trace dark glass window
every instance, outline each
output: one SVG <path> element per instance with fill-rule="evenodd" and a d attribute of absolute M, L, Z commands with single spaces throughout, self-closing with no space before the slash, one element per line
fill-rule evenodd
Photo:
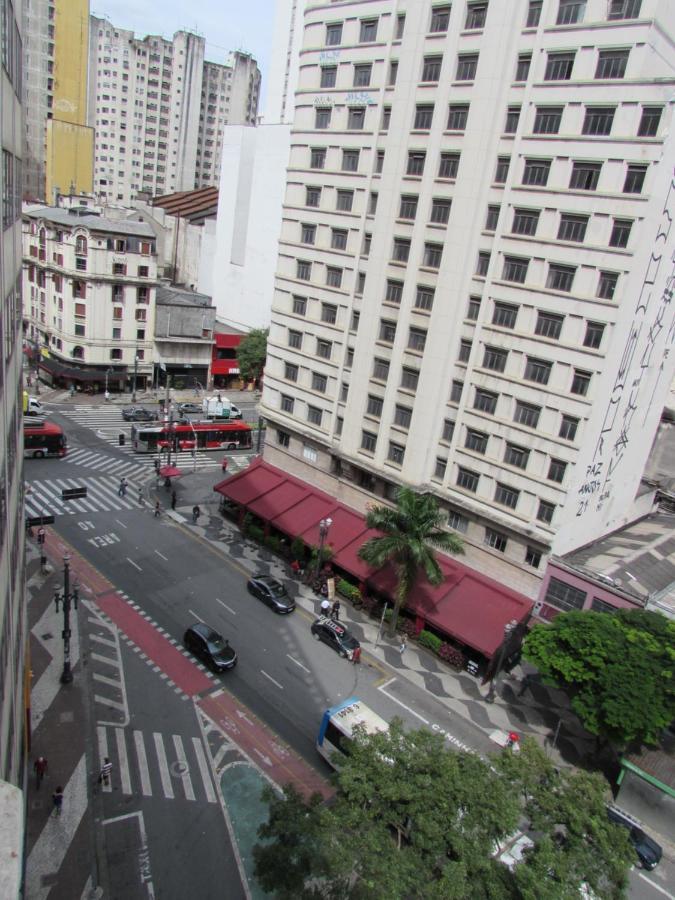
<path fill-rule="evenodd" d="M 404 282 L 392 279 L 387 279 L 385 297 L 385 301 L 399 305 L 401 301 L 403 289 L 403 283 Z"/>
<path fill-rule="evenodd" d="M 489 251 L 479 251 L 478 256 L 476 272 L 477 276 L 485 277 L 488 271 L 490 260 L 490 255 Z"/>
<path fill-rule="evenodd" d="M 468 4 L 465 25 L 465 29 L 470 30 L 482 29 L 485 25 L 488 6 L 488 2 L 473 2 Z"/>
<path fill-rule="evenodd" d="M 471 296 L 469 299 L 466 318 L 472 321 L 476 321 L 479 317 L 480 312 L 481 298 L 476 296 Z"/>
<path fill-rule="evenodd" d="M 326 153 L 325 148 L 312 148 L 310 159 L 310 167 L 313 169 L 323 169 L 325 165 Z"/>
<path fill-rule="evenodd" d="M 476 75 L 478 60 L 478 54 L 460 54 L 458 58 L 456 73 L 456 81 L 473 81 Z"/>
<path fill-rule="evenodd" d="M 331 229 L 331 249 L 345 250 L 347 246 L 348 231 L 341 229 Z"/>
<path fill-rule="evenodd" d="M 549 464 L 549 468 L 547 476 L 548 479 L 557 483 L 562 483 L 566 474 L 567 462 L 552 457 Z"/>
<path fill-rule="evenodd" d="M 404 447 L 393 442 L 390 442 L 388 452 L 388 460 L 398 465 L 402 465 L 404 459 L 405 449 Z"/>
<path fill-rule="evenodd" d="M 419 130 L 427 130 L 431 128 L 434 108 L 433 104 L 417 104 L 415 114 L 413 128 Z"/>
<path fill-rule="evenodd" d="M 434 299 L 434 288 L 426 286 L 418 285 L 417 288 L 415 300 L 415 309 L 427 311 L 431 311 Z"/>
<path fill-rule="evenodd" d="M 575 267 L 558 264 L 549 264 L 549 269 L 546 284 L 546 288 L 568 293 L 571 292 L 576 269 Z"/>
<path fill-rule="evenodd" d="M 435 56 L 426 56 L 424 57 L 421 81 L 434 83 L 439 82 L 442 64 L 442 56 Z"/>
<path fill-rule="evenodd" d="M 521 235 L 534 236 L 536 233 L 540 214 L 540 210 L 534 210 L 515 208 L 512 228 L 512 233 Z"/>
<path fill-rule="evenodd" d="M 456 482 L 457 486 L 473 493 L 477 491 L 480 475 L 477 473 L 459 466 Z"/>
<path fill-rule="evenodd" d="M 518 311 L 518 307 L 514 305 L 496 301 L 494 305 L 492 324 L 502 327 L 511 329 L 515 328 Z"/>
<path fill-rule="evenodd" d="M 360 152 L 359 150 L 348 149 L 350 150 L 343 150 L 342 167 L 343 171 L 355 172 L 358 171 Z"/>
<path fill-rule="evenodd" d="M 542 0 L 530 0 L 528 7 L 526 22 L 526 27 L 536 27 L 539 25 L 542 7 Z"/>
<path fill-rule="evenodd" d="M 337 66 L 323 66 L 321 69 L 321 75 L 320 88 L 331 88 L 335 86 L 336 82 Z"/>
<path fill-rule="evenodd" d="M 555 505 L 546 501 L 540 500 L 536 518 L 546 524 L 551 524 L 555 510 Z"/>
<path fill-rule="evenodd" d="M 431 222 L 437 224 L 448 224 L 451 207 L 451 200 L 434 198 L 432 201 L 432 205 L 430 219 Z"/>
<path fill-rule="evenodd" d="M 362 431 L 361 448 L 362 449 L 370 453 L 374 453 L 376 448 L 377 435 L 366 431 Z"/>
<path fill-rule="evenodd" d="M 411 241 L 410 240 L 401 238 L 394 238 L 392 258 L 396 261 L 401 262 L 407 262 L 409 257 Z"/>
<path fill-rule="evenodd" d="M 497 227 L 501 208 L 500 205 L 492 205 L 491 203 L 488 207 L 485 225 L 485 230 L 490 231 L 495 231 Z"/>
<path fill-rule="evenodd" d="M 301 227 L 301 242 L 307 244 L 313 245 L 315 243 L 316 229 L 316 225 L 304 224 Z"/>
<path fill-rule="evenodd" d="M 467 339 L 460 340 L 460 346 L 458 360 L 459 362 L 466 363 L 469 361 L 471 353 L 472 345 L 472 341 Z"/>
<path fill-rule="evenodd" d="M 516 509 L 519 497 L 519 491 L 501 483 L 497 483 L 494 496 L 494 501 L 511 509 Z"/>
<path fill-rule="evenodd" d="M 372 71 L 372 64 L 369 63 L 365 64 L 354 64 L 353 85 L 355 88 L 360 87 L 368 87 L 370 83 Z"/>
<path fill-rule="evenodd" d="M 408 154 L 407 173 L 408 175 L 417 176 L 422 176 L 424 170 L 426 154 L 424 151 L 410 151 Z"/>
<path fill-rule="evenodd" d="M 575 24 L 583 21 L 583 13 L 585 5 L 585 0 L 559 0 L 559 4 L 556 24 L 561 25 Z"/>
<path fill-rule="evenodd" d="M 586 347 L 594 349 L 598 349 L 601 345 L 605 327 L 604 323 L 591 322 L 587 322 L 583 345 Z"/>
<path fill-rule="evenodd" d="M 542 553 L 535 548 L 528 545 L 526 549 L 525 560 L 525 564 L 530 566 L 534 568 L 539 568 L 541 561 L 542 557 Z"/>
<path fill-rule="evenodd" d="M 321 192 L 321 188 L 317 187 L 306 187 L 306 205 L 309 207 L 318 207 L 320 203 Z"/>
<path fill-rule="evenodd" d="M 504 130 L 508 134 L 512 134 L 516 133 L 518 125 L 521 109 L 520 105 L 507 107 L 507 113 Z"/>
<path fill-rule="evenodd" d="M 423 352 L 425 348 L 427 334 L 426 330 L 414 327 L 409 328 L 408 342 L 407 346 L 409 350 L 420 352 Z"/>
<path fill-rule="evenodd" d="M 378 380 L 386 381 L 388 379 L 389 369 L 389 362 L 386 360 L 374 358 L 373 373 L 372 377 Z"/>
<path fill-rule="evenodd" d="M 418 370 L 407 367 L 403 367 L 401 377 L 401 389 L 416 391 L 419 379 L 419 374 Z"/>
<path fill-rule="evenodd" d="M 552 364 L 551 362 L 529 357 L 528 356 L 523 379 L 547 386 L 552 369 Z"/>
<path fill-rule="evenodd" d="M 494 414 L 496 409 L 498 395 L 492 392 L 483 389 L 475 388 L 474 409 L 490 414 Z"/>
<path fill-rule="evenodd" d="M 504 458 L 504 462 L 509 465 L 525 470 L 527 466 L 529 459 L 530 450 L 507 442 Z"/>
<path fill-rule="evenodd" d="M 350 107 L 348 113 L 348 122 L 347 126 L 348 130 L 363 130 L 365 122 L 365 107 Z"/>
<path fill-rule="evenodd" d="M 569 185 L 570 189 L 593 191 L 597 189 L 602 164 L 593 162 L 573 162 L 572 172 Z"/>
<path fill-rule="evenodd" d="M 507 180 L 510 163 L 510 156 L 500 156 L 498 159 L 494 179 L 495 183 L 503 184 Z"/>
<path fill-rule="evenodd" d="M 380 325 L 378 339 L 387 343 L 393 343 L 396 335 L 396 322 L 389 320 L 380 320 Z"/>
<path fill-rule="evenodd" d="M 448 130 L 461 131 L 465 131 L 468 118 L 469 106 L 468 104 L 451 104 L 449 107 L 449 113 L 447 127 Z"/>
<path fill-rule="evenodd" d="M 441 264 L 443 249 L 443 245 L 439 244 L 426 242 L 424 246 L 424 250 L 423 265 L 427 267 L 438 269 Z"/>
<path fill-rule="evenodd" d="M 526 81 L 528 77 L 532 57 L 531 53 L 527 53 L 523 54 L 519 54 L 517 62 L 516 74 L 515 81 Z"/>
<path fill-rule="evenodd" d="M 507 281 L 519 283 L 525 283 L 529 264 L 529 259 L 517 257 L 505 256 L 502 274 L 502 279 Z"/>
<path fill-rule="evenodd" d="M 599 277 L 597 292 L 596 294 L 598 298 L 603 299 L 612 300 L 615 292 L 618 281 L 618 274 L 611 272 L 601 271 Z"/>
<path fill-rule="evenodd" d="M 432 7 L 429 31 L 435 33 L 447 31 L 449 22 L 450 11 L 451 9 L 450 5 Z"/>
<path fill-rule="evenodd" d="M 638 18 L 640 14 L 642 0 L 609 0 L 608 20 L 616 20 Z"/>
<path fill-rule="evenodd" d="M 325 42 L 327 46 L 335 46 L 340 44 L 342 39 L 342 23 L 338 24 L 330 24 L 326 26 L 326 40 Z"/>
<path fill-rule="evenodd" d="M 627 170 L 623 190 L 624 193 L 641 194 L 647 171 L 647 165 L 637 164 L 629 164 Z"/>
<path fill-rule="evenodd" d="M 609 242 L 610 247 L 622 248 L 626 248 L 628 244 L 633 223 L 632 220 L 618 219 L 614 219 Z"/>
<path fill-rule="evenodd" d="M 538 424 L 541 411 L 541 407 L 520 401 L 516 401 L 514 416 L 514 422 L 535 429 Z"/>
<path fill-rule="evenodd" d="M 464 387 L 464 382 L 460 380 L 453 380 L 451 386 L 450 398 L 450 402 L 458 404 L 461 402 L 462 395 Z"/>
<path fill-rule="evenodd" d="M 595 73 L 595 79 L 622 79 L 625 75 L 629 54 L 629 49 L 599 50 L 597 65 Z"/>
<path fill-rule="evenodd" d="M 523 175 L 523 185 L 546 186 L 550 172 L 551 160 L 526 159 Z"/>
<path fill-rule="evenodd" d="M 318 107 L 315 112 L 315 129 L 326 129 L 330 126 L 331 116 L 331 108 L 322 108 Z"/>
<path fill-rule="evenodd" d="M 490 346 L 486 346 L 484 350 L 483 361 L 483 367 L 500 373 L 505 371 L 508 355 L 508 351 L 503 349 Z"/>
<path fill-rule="evenodd" d="M 457 177 L 460 155 L 459 153 L 449 152 L 441 152 L 438 177 L 443 178 L 453 179 Z"/>
<path fill-rule="evenodd" d="M 471 429 L 468 429 L 466 435 L 465 444 L 465 448 L 484 455 L 486 453 L 488 442 L 488 435 L 482 432 Z"/>
<path fill-rule="evenodd" d="M 562 610 L 578 610 L 582 609 L 586 601 L 587 593 L 562 581 L 554 577 L 550 577 L 545 597 L 545 601 Z"/>
<path fill-rule="evenodd" d="M 547 62 L 544 77 L 545 81 L 570 80 L 572 73 L 575 56 L 575 52 L 549 52 L 547 56 Z"/>
<path fill-rule="evenodd" d="M 588 107 L 586 110 L 582 131 L 584 135 L 594 136 L 601 135 L 609 135 L 611 132 L 615 111 L 615 107 Z"/>
<path fill-rule="evenodd" d="M 558 240 L 577 242 L 583 242 L 588 224 L 589 217 L 584 215 L 561 214 L 558 232 L 557 236 Z"/>
<path fill-rule="evenodd" d="M 502 553 L 506 551 L 508 540 L 505 535 L 492 528 L 486 527 L 485 529 L 484 544 Z"/>
<path fill-rule="evenodd" d="M 374 395 L 368 395 L 367 407 L 366 414 L 372 416 L 379 418 L 381 415 L 383 407 L 383 399 Z"/>
<path fill-rule="evenodd" d="M 564 317 L 553 313 L 543 312 L 539 311 L 537 315 L 537 319 L 535 327 L 535 334 L 551 339 L 556 340 L 560 338 Z"/>
<path fill-rule="evenodd" d="M 559 432 L 559 437 L 563 439 L 573 441 L 576 436 L 579 423 L 579 419 L 575 417 L 567 415 L 562 415 L 561 424 Z"/>
<path fill-rule="evenodd" d="M 582 396 L 586 396 L 587 395 L 591 380 L 591 373 L 575 369 L 574 372 L 571 388 L 570 387 L 571 393 Z"/>
<path fill-rule="evenodd" d="M 558 134 L 561 123 L 563 110 L 563 106 L 537 106 L 533 130 L 535 134 Z"/>
<path fill-rule="evenodd" d="M 360 43 L 372 42 L 376 40 L 378 21 L 377 19 L 370 19 L 366 20 L 361 20 L 359 40 Z"/>
<path fill-rule="evenodd" d="M 408 429 L 410 427 L 412 416 L 412 409 L 408 407 L 397 404 L 395 407 L 394 420 L 394 424 L 402 428 Z"/>
<path fill-rule="evenodd" d="M 643 136 L 652 137 L 657 135 L 663 109 L 662 107 L 647 106 L 649 107 L 643 107 L 638 130 L 638 136 Z"/>

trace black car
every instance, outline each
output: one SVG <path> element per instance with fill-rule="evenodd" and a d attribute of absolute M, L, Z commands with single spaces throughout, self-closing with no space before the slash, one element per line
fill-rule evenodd
<path fill-rule="evenodd" d="M 203 407 L 199 404 L 194 403 L 190 402 L 185 402 L 178 405 L 178 409 L 180 413 L 184 415 L 191 414 L 203 414 Z"/>
<path fill-rule="evenodd" d="M 316 640 L 322 641 L 328 645 L 343 657 L 350 657 L 354 650 L 361 647 L 359 641 L 349 633 L 349 632 L 342 624 L 335 620 L 325 616 L 322 616 L 312 624 L 311 629 L 312 634 Z"/>
<path fill-rule="evenodd" d="M 122 416 L 125 421 L 153 421 L 156 419 L 156 415 L 151 411 L 142 407 L 132 407 L 134 406 L 122 409 Z"/>
<path fill-rule="evenodd" d="M 607 807 L 607 814 L 610 821 L 629 830 L 629 839 L 634 848 L 643 868 L 649 870 L 654 869 L 660 861 L 662 856 L 662 849 L 660 845 L 643 831 L 632 817 L 617 807 Z"/>
<path fill-rule="evenodd" d="M 291 613 L 295 608 L 295 604 L 294 600 L 290 598 L 284 585 L 274 577 L 262 574 L 256 574 L 248 581 L 247 586 L 248 591 L 276 612 L 282 614 Z"/>
<path fill-rule="evenodd" d="M 220 634 L 204 623 L 195 623 L 186 630 L 183 641 L 186 648 L 210 668 L 217 673 L 233 668 L 237 662 L 236 652 L 231 648 L 228 641 Z"/>

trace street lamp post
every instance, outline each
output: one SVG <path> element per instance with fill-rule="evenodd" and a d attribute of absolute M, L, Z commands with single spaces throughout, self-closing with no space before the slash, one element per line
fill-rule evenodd
<path fill-rule="evenodd" d="M 39 380 L 39 371 L 40 349 L 39 344 L 37 341 L 35 344 L 35 392 L 38 397 L 40 393 Z"/>
<path fill-rule="evenodd" d="M 138 358 L 138 354 L 136 351 L 134 358 L 134 371 L 133 375 L 132 398 L 132 403 L 136 403 L 136 392 L 137 378 Z"/>
<path fill-rule="evenodd" d="M 324 546 L 327 535 L 332 524 L 332 519 L 328 517 L 321 519 L 319 526 L 319 544 L 315 575 L 315 579 L 318 579 L 321 567 Z"/>
<path fill-rule="evenodd" d="M 496 666 L 493 670 L 491 677 L 489 689 L 485 699 L 486 703 L 493 703 L 496 698 L 496 693 L 497 679 L 502 666 L 506 647 L 512 634 L 518 623 L 514 618 L 504 626 L 504 638 L 499 650 Z"/>
<path fill-rule="evenodd" d="M 77 609 L 79 597 L 77 585 L 71 593 L 70 586 L 70 572 L 69 568 L 70 556 L 64 555 L 64 580 L 63 593 L 60 595 L 57 589 L 54 597 L 57 615 L 59 611 L 59 603 L 63 604 L 63 629 L 62 634 L 64 649 L 64 658 L 63 669 L 60 680 L 64 684 L 70 684 L 73 680 L 70 659 L 70 640 L 71 636 L 70 621 L 71 601 L 75 609 Z"/>

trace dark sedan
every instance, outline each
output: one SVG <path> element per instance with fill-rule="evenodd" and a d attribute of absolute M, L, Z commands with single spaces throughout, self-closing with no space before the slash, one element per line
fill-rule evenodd
<path fill-rule="evenodd" d="M 142 407 L 129 407 L 122 410 L 122 416 L 125 421 L 153 421 L 158 417 L 151 411 Z"/>
<path fill-rule="evenodd" d="M 187 649 L 216 673 L 231 669 L 237 664 L 237 654 L 230 646 L 228 640 L 205 623 L 195 623 L 187 629 L 184 635 L 184 644 Z"/>
<path fill-rule="evenodd" d="M 355 651 L 360 648 L 360 642 L 339 622 L 326 616 L 322 616 L 311 625 L 311 631 L 314 638 L 325 643 L 337 652 L 340 656 L 351 659 Z"/>
<path fill-rule="evenodd" d="M 248 581 L 247 586 L 248 591 L 276 612 L 282 614 L 291 613 L 295 608 L 295 602 L 289 597 L 285 587 L 280 581 L 271 576 L 260 574 L 256 574 Z"/>

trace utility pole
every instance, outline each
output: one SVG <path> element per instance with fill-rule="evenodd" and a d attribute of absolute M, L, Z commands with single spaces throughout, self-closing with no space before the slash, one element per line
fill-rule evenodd
<path fill-rule="evenodd" d="M 137 378 L 138 358 L 138 354 L 135 350 L 134 363 L 133 383 L 132 390 L 132 403 L 136 404 L 136 394 Z"/>
<path fill-rule="evenodd" d="M 166 380 L 165 411 L 165 415 L 168 414 L 168 426 L 167 430 L 168 446 L 168 453 L 167 466 L 171 466 L 171 458 L 173 438 L 173 407 L 170 400 L 170 385 L 171 377 L 167 371 Z"/>
<path fill-rule="evenodd" d="M 64 658 L 63 669 L 60 680 L 62 684 L 70 684 L 73 680 L 70 658 L 70 640 L 71 636 L 70 619 L 71 600 L 76 610 L 78 605 L 79 596 L 77 586 L 75 586 L 71 594 L 70 587 L 70 573 L 69 568 L 70 556 L 64 555 L 64 586 L 62 595 L 56 590 L 54 599 L 57 613 L 59 612 L 59 604 L 63 603 L 63 629 L 62 634 L 64 649 Z"/>

